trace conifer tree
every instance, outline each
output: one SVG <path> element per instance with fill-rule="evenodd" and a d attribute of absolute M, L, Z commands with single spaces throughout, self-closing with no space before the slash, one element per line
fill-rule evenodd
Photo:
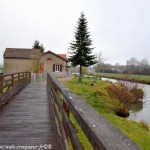
<path fill-rule="evenodd" d="M 39 44 L 41 43 L 37 40 L 35 40 L 33 46 L 33 48 L 38 49 L 42 50 L 41 51 L 41 53 L 44 53 L 44 48 L 43 44 Z"/>
<path fill-rule="evenodd" d="M 83 81 L 82 80 L 82 67 L 87 67 L 95 64 L 96 62 L 96 56 L 94 55 L 92 55 L 92 50 L 95 48 L 91 47 L 92 45 L 92 41 L 90 37 L 90 33 L 88 32 L 87 25 L 88 23 L 85 17 L 84 13 L 81 13 L 81 15 L 77 23 L 77 25 L 75 33 L 75 40 L 70 43 L 70 50 L 72 50 L 68 53 L 70 53 L 69 60 L 72 64 L 72 66 L 78 66 L 79 64 L 80 69 L 80 73 L 79 82 Z"/>

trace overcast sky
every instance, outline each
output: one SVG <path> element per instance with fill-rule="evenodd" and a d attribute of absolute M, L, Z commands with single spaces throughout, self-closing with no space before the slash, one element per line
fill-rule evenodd
<path fill-rule="evenodd" d="M 93 45 L 95 48 L 93 53 L 97 54 L 101 51 L 106 59 L 107 57 L 106 63 L 110 63 L 115 64 L 115 63 L 126 64 L 127 59 L 131 57 L 135 57 L 139 59 L 145 58 L 150 59 L 150 0 L 0 0 L 0 63 L 3 63 L 3 54 L 6 47 L 13 48 L 31 48 L 35 40 L 39 40 L 44 46 L 46 51 L 49 50 L 53 51 L 55 53 L 67 53 L 68 48 L 70 42 L 74 39 L 74 35 L 75 27 L 81 12 L 83 11 L 88 21 L 88 27 L 91 34 L 91 38 L 93 39 Z"/>

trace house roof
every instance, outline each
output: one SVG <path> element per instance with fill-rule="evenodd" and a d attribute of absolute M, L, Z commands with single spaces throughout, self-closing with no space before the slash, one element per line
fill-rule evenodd
<path fill-rule="evenodd" d="M 7 48 L 5 49 L 4 58 L 18 58 L 25 59 L 40 58 L 41 57 L 41 53 L 40 49 L 32 49 L 18 48 Z"/>
<path fill-rule="evenodd" d="M 67 58 L 66 54 L 56 54 L 59 56 L 67 60 Z"/>
<path fill-rule="evenodd" d="M 5 49 L 4 58 L 12 58 L 25 59 L 29 59 L 40 58 L 42 55 L 40 49 L 34 49 L 18 48 L 7 48 Z M 67 59 L 66 54 L 56 54 L 50 51 L 45 52 L 43 55 L 45 55 L 49 53 L 50 53 L 66 61 L 67 61 Z"/>
<path fill-rule="evenodd" d="M 66 54 L 56 54 L 49 50 L 49 51 L 46 52 L 42 55 L 45 55 L 49 53 L 50 53 L 66 61 L 67 61 L 67 59 Z"/>

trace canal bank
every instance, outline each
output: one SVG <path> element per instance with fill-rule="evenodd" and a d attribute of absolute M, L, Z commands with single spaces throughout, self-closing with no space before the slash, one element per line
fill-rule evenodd
<path fill-rule="evenodd" d="M 138 121 L 138 122 L 142 120 L 143 121 L 147 122 L 149 125 L 150 127 L 150 85 L 146 84 L 144 84 L 138 83 L 138 87 L 143 89 L 144 93 L 144 98 L 140 101 L 142 101 L 142 105 L 144 106 L 140 106 L 140 110 L 138 105 L 137 108 L 135 105 L 134 109 L 130 110 L 130 114 L 128 118 L 128 119 Z M 105 80 L 112 82 L 117 82 L 117 80 L 116 79 L 106 78 L 102 77 L 101 79 L 107 81 Z"/>

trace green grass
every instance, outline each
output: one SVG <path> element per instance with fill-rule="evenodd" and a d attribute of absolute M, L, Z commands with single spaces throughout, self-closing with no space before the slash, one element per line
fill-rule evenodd
<path fill-rule="evenodd" d="M 89 150 L 94 150 L 92 146 L 88 140 L 86 136 L 77 122 L 72 113 L 71 114 L 70 112 L 69 117 L 73 125 L 76 129 L 77 130 L 77 134 L 76 134 L 80 141 L 82 141 L 82 144 L 85 145 L 86 145 L 86 149 Z M 69 150 L 73 150 L 72 145 L 71 147 L 71 143 L 69 140 Z"/>
<path fill-rule="evenodd" d="M 3 73 L 3 68 L 0 68 L 0 73 Z"/>
<path fill-rule="evenodd" d="M 133 75 L 129 74 L 131 75 L 127 74 L 119 74 L 105 73 L 95 73 L 95 75 L 99 75 L 107 77 L 110 77 L 121 78 L 134 79 L 144 81 L 150 82 L 150 76 L 148 75 Z"/>
<path fill-rule="evenodd" d="M 96 112 L 97 111 L 108 120 L 115 126 L 118 128 L 125 134 L 130 138 L 136 143 L 141 146 L 144 150 L 149 150 L 150 148 L 150 135 L 147 131 L 147 130 L 143 128 L 140 124 L 134 121 L 127 120 L 127 119 L 116 116 L 114 110 L 115 107 L 118 103 L 118 101 L 114 99 L 110 99 L 105 89 L 109 84 L 109 82 L 100 80 L 97 80 L 93 87 L 91 84 L 92 83 L 94 79 L 83 79 L 83 82 L 78 82 L 78 79 L 73 79 L 73 80 L 65 82 L 65 85 L 70 88 L 73 92 L 82 97 L 82 99 L 87 101 L 88 104 L 95 108 Z"/>
<path fill-rule="evenodd" d="M 142 129 L 143 128 L 149 132 L 149 128 L 148 123 L 142 120 L 138 123 L 141 125 Z"/>

